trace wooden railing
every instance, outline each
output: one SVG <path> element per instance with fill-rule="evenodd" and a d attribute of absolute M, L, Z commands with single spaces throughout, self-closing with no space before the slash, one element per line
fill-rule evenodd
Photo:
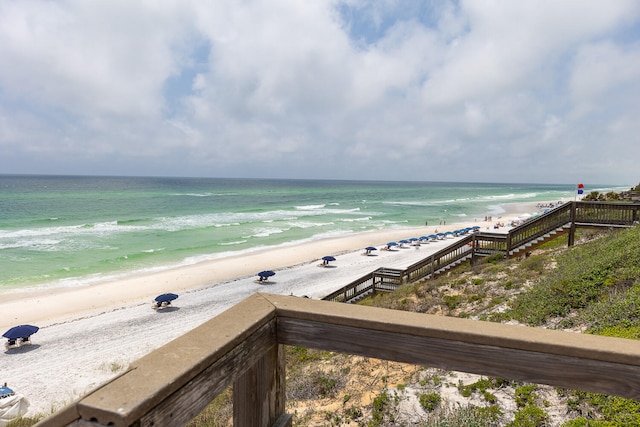
<path fill-rule="evenodd" d="M 472 255 L 472 249 L 471 245 L 473 241 L 473 235 L 469 235 L 461 238 L 445 248 L 418 262 L 413 264 L 405 269 L 404 274 L 408 282 L 412 282 L 422 278 L 432 277 L 450 266 L 458 263 L 464 260 L 471 259 Z"/>
<path fill-rule="evenodd" d="M 627 227 L 638 223 L 640 219 L 640 204 L 600 202 L 579 202 L 575 201 L 566 203 L 542 215 L 536 216 L 504 233 L 477 232 L 458 239 L 450 245 L 403 270 L 394 270 L 395 280 L 375 273 L 386 269 L 380 269 L 375 272 L 358 279 L 323 298 L 324 300 L 340 302 L 354 302 L 379 290 L 393 290 L 402 284 L 433 277 L 464 261 L 472 262 L 479 257 L 497 255 L 508 257 L 514 256 L 522 249 L 535 242 L 540 242 L 558 237 L 565 233 L 569 233 L 569 245 L 573 245 L 576 227 Z"/>
<path fill-rule="evenodd" d="M 324 297 L 324 300 L 336 302 L 353 302 L 361 297 L 381 291 L 387 292 L 396 290 L 401 284 L 406 283 L 404 276 L 404 270 L 391 269 L 385 268 L 380 268 L 352 282 L 340 289 Z"/>
<path fill-rule="evenodd" d="M 550 233 L 555 230 L 563 229 L 563 227 L 570 226 L 573 221 L 574 203 L 564 204 L 550 211 L 543 215 L 537 216 L 510 230 L 506 237 L 506 244 L 505 248 L 506 254 L 512 255 L 517 249 Z"/>
<path fill-rule="evenodd" d="M 103 426 L 182 426 L 194 417 L 219 393 L 233 384 L 233 421 L 235 426 L 291 426 L 292 418 L 285 411 L 285 367 L 284 345 L 300 346 L 516 380 L 640 399 L 640 341 L 517 326 L 354 305 L 341 304 L 288 296 L 254 294 L 211 320 L 131 364 L 126 372 L 38 424 L 39 427 L 60 426 L 92 427 Z"/>

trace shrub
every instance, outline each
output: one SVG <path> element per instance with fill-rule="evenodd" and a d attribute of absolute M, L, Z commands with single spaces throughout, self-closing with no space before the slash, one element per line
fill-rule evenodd
<path fill-rule="evenodd" d="M 507 427 L 540 427 L 545 426 L 549 419 L 548 415 L 545 411 L 538 407 L 533 405 L 529 405 L 520 410 L 516 412 L 515 417 L 513 421 L 507 424 Z"/>
<path fill-rule="evenodd" d="M 451 310 L 455 309 L 462 301 L 463 298 L 462 295 L 446 295 L 442 298 L 447 307 Z"/>
<path fill-rule="evenodd" d="M 388 413 L 391 408 L 391 400 L 386 390 L 385 390 L 373 400 L 372 406 L 373 404 L 372 419 L 367 426 L 372 427 L 381 425 L 387 417 Z"/>
<path fill-rule="evenodd" d="M 426 394 L 421 394 L 419 397 L 419 402 L 423 409 L 428 412 L 432 411 L 440 404 L 441 400 L 441 396 L 436 393 L 428 393 Z"/>
<path fill-rule="evenodd" d="M 600 425 L 623 426 L 636 426 L 640 425 L 640 402 L 636 400 L 628 399 L 616 396 L 610 396 L 602 394 L 577 391 L 573 391 L 571 399 L 574 407 L 585 405 L 596 410 L 600 415 L 601 420 L 608 423 Z"/>
<path fill-rule="evenodd" d="M 537 385 L 525 385 L 515 389 L 515 402 L 518 407 L 524 407 L 529 406 L 534 404 L 538 396 L 533 392 L 537 389 Z"/>
<path fill-rule="evenodd" d="M 335 397 L 338 389 L 342 387 L 346 380 L 345 376 L 333 370 L 326 372 L 318 369 L 302 375 L 303 374 L 290 375 L 287 379 L 287 399 L 299 400 L 314 399 L 318 398 Z"/>
<path fill-rule="evenodd" d="M 426 427 L 455 427 L 459 426 L 470 427 L 493 427 L 497 425 L 497 422 L 503 414 L 497 406 L 493 406 L 482 408 L 471 405 L 468 406 L 451 408 L 445 405 L 431 414 L 427 420 L 419 425 Z"/>

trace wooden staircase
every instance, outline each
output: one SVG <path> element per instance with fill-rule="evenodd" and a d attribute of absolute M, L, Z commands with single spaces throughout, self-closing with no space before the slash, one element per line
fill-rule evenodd
<path fill-rule="evenodd" d="M 522 253 L 526 253 L 531 251 L 549 241 L 560 237 L 565 234 L 570 232 L 571 226 L 568 224 L 561 227 L 555 229 L 523 245 L 513 249 L 509 253 L 509 257 L 517 256 Z"/>
<path fill-rule="evenodd" d="M 331 301 L 353 303 L 377 292 L 392 292 L 404 284 L 431 278 L 448 271 L 465 262 L 474 262 L 476 258 L 497 255 L 507 258 L 525 255 L 546 242 L 569 233 L 568 246 L 574 245 L 575 231 L 577 227 L 608 228 L 617 228 L 634 226 L 640 222 L 640 204 L 633 203 L 585 202 L 574 201 L 566 203 L 542 215 L 537 216 L 510 230 L 507 234 L 478 232 L 459 239 L 449 246 L 410 266 L 403 270 L 381 268 L 322 298 Z"/>

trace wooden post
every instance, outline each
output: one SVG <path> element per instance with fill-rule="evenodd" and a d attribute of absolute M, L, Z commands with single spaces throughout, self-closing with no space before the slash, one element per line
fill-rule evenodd
<path fill-rule="evenodd" d="M 291 426 L 291 416 L 284 414 L 285 404 L 285 353 L 283 345 L 274 345 L 251 367 L 233 383 L 233 425 L 252 427 Z"/>
<path fill-rule="evenodd" d="M 434 262 L 435 264 L 434 255 L 431 255 L 430 258 L 430 278 L 433 279 L 435 278 L 435 267 Z"/>
<path fill-rule="evenodd" d="M 576 221 L 576 203 L 575 201 L 571 203 L 570 218 L 571 224 L 569 234 L 568 242 L 568 246 L 573 246 L 575 241 Z"/>

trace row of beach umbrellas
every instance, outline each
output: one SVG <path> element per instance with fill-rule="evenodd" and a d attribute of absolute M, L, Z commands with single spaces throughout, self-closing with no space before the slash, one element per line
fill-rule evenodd
<path fill-rule="evenodd" d="M 411 237 L 411 238 L 388 242 L 385 246 L 387 248 L 409 244 L 425 243 L 429 241 L 441 240 L 447 237 L 454 236 L 459 236 L 478 231 L 481 228 L 478 226 L 471 227 L 467 227 L 462 229 L 425 235 L 418 237 Z M 370 254 L 372 251 L 377 250 L 377 247 L 370 246 L 365 248 L 365 254 Z"/>

